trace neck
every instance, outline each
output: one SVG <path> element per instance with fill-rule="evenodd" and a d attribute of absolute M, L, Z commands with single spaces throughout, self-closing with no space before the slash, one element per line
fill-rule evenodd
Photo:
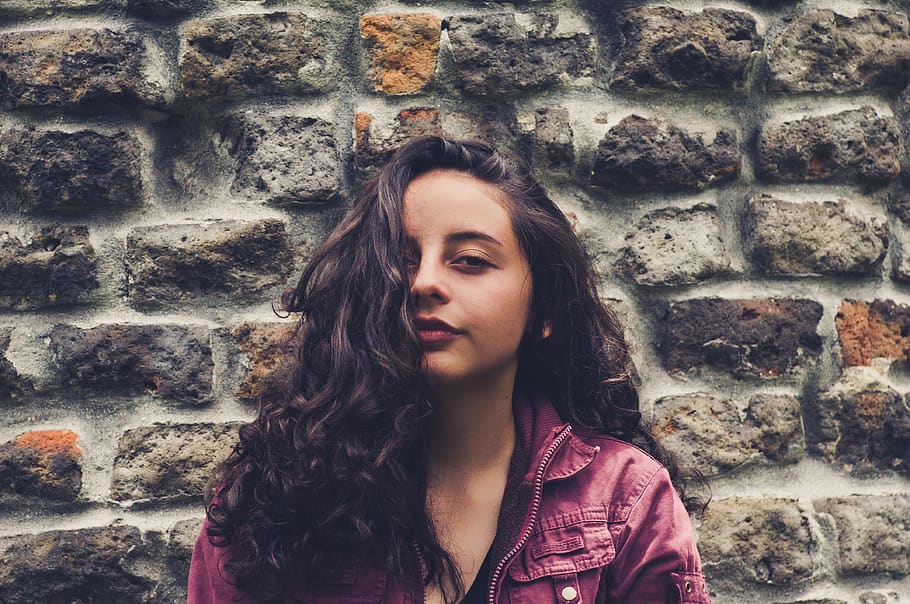
<path fill-rule="evenodd" d="M 512 400 L 514 384 L 514 375 L 492 382 L 480 382 L 435 388 L 433 399 L 434 414 L 431 428 L 432 436 L 429 454 L 430 474 L 473 475 L 508 465 L 515 445 L 515 429 L 512 411 Z"/>

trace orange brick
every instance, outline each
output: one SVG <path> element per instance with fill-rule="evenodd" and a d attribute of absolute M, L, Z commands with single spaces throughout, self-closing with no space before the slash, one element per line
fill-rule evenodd
<path fill-rule="evenodd" d="M 897 304 L 889 300 L 876 300 L 872 302 L 845 300 L 840 307 L 835 319 L 845 366 L 870 366 L 872 358 L 885 358 L 902 361 L 910 361 L 910 307 Z"/>
<path fill-rule="evenodd" d="M 361 37 L 367 42 L 370 59 L 370 76 L 375 91 L 390 94 L 411 94 L 421 91 L 431 79 L 435 71 L 442 21 L 434 15 L 426 13 L 386 14 L 363 15 L 360 20 Z"/>

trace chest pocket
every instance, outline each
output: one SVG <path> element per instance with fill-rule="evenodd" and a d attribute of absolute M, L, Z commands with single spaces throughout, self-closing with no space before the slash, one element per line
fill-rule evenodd
<path fill-rule="evenodd" d="M 337 571 L 330 574 L 306 588 L 298 585 L 292 588 L 288 601 L 295 604 L 336 604 L 340 602 L 355 604 L 376 604 L 381 602 L 385 593 L 387 576 L 385 572 L 360 568 L 351 568 Z"/>
<path fill-rule="evenodd" d="M 509 591 L 513 602 L 552 602 L 577 604 L 594 601 L 601 570 L 615 559 L 615 551 L 608 527 L 606 512 L 601 508 L 595 508 L 549 518 L 542 521 L 538 531 L 532 535 L 526 545 L 510 566 L 508 573 L 511 583 Z"/>

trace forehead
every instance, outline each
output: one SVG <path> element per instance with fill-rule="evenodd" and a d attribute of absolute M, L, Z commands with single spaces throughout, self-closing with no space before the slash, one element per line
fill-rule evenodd
<path fill-rule="evenodd" d="M 441 230 L 474 229 L 493 232 L 502 236 L 514 236 L 508 206 L 503 193 L 493 185 L 461 172 L 449 170 L 435 170 L 420 175 L 410 182 L 404 194 L 403 216 L 406 230 L 412 235 L 418 232 Z"/>

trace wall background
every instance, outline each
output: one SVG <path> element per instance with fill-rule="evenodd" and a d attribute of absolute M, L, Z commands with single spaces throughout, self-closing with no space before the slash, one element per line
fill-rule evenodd
<path fill-rule="evenodd" d="M 250 418 L 262 376 L 278 361 L 286 325 L 270 309 L 362 181 L 399 142 L 422 132 L 482 138 L 527 155 L 598 261 L 604 291 L 629 327 L 647 415 L 672 449 L 711 477 L 715 498 L 698 532 L 714 602 L 886 603 L 910 600 L 910 412 L 908 408 L 910 341 L 910 164 L 905 147 L 910 109 L 910 29 L 905 2 L 618 3 L 591 0 L 508 3 L 196 0 L 0 0 L 0 444 L 0 600 L 7 602 L 181 602 L 189 556 L 202 516 L 199 493 L 211 468 L 232 446 L 237 422 Z"/>

